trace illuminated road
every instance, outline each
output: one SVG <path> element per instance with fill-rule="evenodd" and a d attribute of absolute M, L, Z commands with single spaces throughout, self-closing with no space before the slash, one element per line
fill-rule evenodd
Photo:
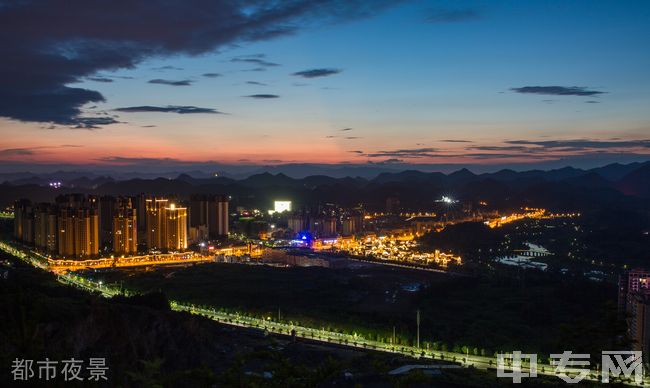
<path fill-rule="evenodd" d="M 162 254 L 152 254 L 136 256 L 91 259 L 83 260 L 53 259 L 38 252 L 33 250 L 27 249 L 31 255 L 38 259 L 39 263 L 39 267 L 46 266 L 48 270 L 59 273 L 89 269 L 123 268 L 143 266 L 161 265 L 192 264 L 214 262 L 216 256 L 221 255 L 237 256 L 250 255 L 254 257 L 260 254 L 259 249 L 250 249 L 246 246 L 241 247 L 230 247 L 214 250 L 208 255 L 191 252 L 170 253 Z"/>
<path fill-rule="evenodd" d="M 213 308 L 206 308 L 198 307 L 192 304 L 175 301 L 170 301 L 171 310 L 186 312 L 206 317 L 226 325 L 264 330 L 274 334 L 291 335 L 294 330 L 296 337 L 314 341 L 361 349 L 387 352 L 425 360 L 441 360 L 455 362 L 466 367 L 472 367 L 483 370 L 496 368 L 496 358 L 471 355 L 453 352 L 428 350 L 411 346 L 394 345 L 376 341 L 370 340 L 356 334 L 345 334 L 327 330 L 295 325 L 283 322 L 246 316 L 242 314 L 219 311 Z M 74 286 L 87 291 L 96 293 L 109 298 L 118 295 L 131 293 L 110 285 L 103 284 L 73 273 L 57 273 L 57 278 L 61 283 Z M 0 241 L 0 249 L 40 269 L 49 270 L 42 257 L 38 257 Z M 556 376 L 553 366 L 538 361 L 537 368 L 537 375 Z M 584 380 L 599 381 L 598 371 L 592 370 Z M 520 370 L 525 373 L 529 372 L 529 365 L 524 362 Z M 577 373 L 579 369 L 565 368 L 568 373 Z M 645 385 L 650 384 L 650 379 L 645 378 Z M 505 370 L 511 370 L 506 366 Z"/>
<path fill-rule="evenodd" d="M 214 257 L 197 255 L 189 253 L 190 254 L 176 254 L 152 255 L 100 259 L 82 260 L 55 260 L 47 258 L 48 268 L 56 273 L 88 269 L 99 269 L 119 267 L 119 268 L 143 266 L 156 265 L 185 264 L 214 262 Z"/>

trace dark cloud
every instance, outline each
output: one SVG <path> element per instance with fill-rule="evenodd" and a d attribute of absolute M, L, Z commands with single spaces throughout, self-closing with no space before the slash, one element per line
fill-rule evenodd
<path fill-rule="evenodd" d="M 208 78 L 213 78 L 220 77 L 223 75 L 219 73 L 205 73 L 201 75 Z"/>
<path fill-rule="evenodd" d="M 517 146 L 514 145 L 510 146 L 477 146 L 467 147 L 466 149 L 470 150 L 489 151 L 529 151 L 531 147 L 521 146 Z"/>
<path fill-rule="evenodd" d="M 77 117 L 74 122 L 71 128 L 78 129 L 98 129 L 103 126 L 118 123 L 120 122 L 111 117 Z M 97 113 L 100 114 L 106 114 L 104 113 Z"/>
<path fill-rule="evenodd" d="M 151 68 L 151 70 L 159 71 L 170 70 L 178 70 L 176 71 L 184 70 L 183 68 L 167 65 L 168 66 L 164 66 Z"/>
<path fill-rule="evenodd" d="M 235 63 L 251 64 L 260 67 L 273 67 L 280 66 L 280 64 L 268 61 L 264 59 L 266 55 L 262 54 L 255 54 L 257 55 L 239 56 L 231 59 L 230 62 Z"/>
<path fill-rule="evenodd" d="M 193 106 L 135 106 L 129 107 L 116 108 L 115 111 L 131 113 L 136 112 L 156 112 L 167 113 L 190 114 L 220 114 L 224 113 L 216 110 L 217 109 L 208 108 L 204 108 Z"/>
<path fill-rule="evenodd" d="M 570 87 L 556 86 L 526 86 L 522 87 L 512 88 L 510 90 L 518 93 L 527 94 L 552 95 L 563 96 L 567 96 L 571 95 L 576 96 L 596 96 L 606 93 L 604 92 L 595 90 L 591 90 L 586 87 L 582 87 L 574 86 Z"/>
<path fill-rule="evenodd" d="M 261 82 L 253 81 L 246 81 L 246 84 L 252 85 L 263 86 L 269 86 L 266 84 Z"/>
<path fill-rule="evenodd" d="M 232 44 L 267 40 L 294 33 L 301 28 L 334 23 L 366 17 L 377 13 L 396 3 L 388 0 L 367 1 L 357 0 L 296 0 L 283 2 L 255 0 L 154 0 L 143 2 L 111 2 L 109 7 L 105 0 L 51 0 L 47 1 L 2 1 L 0 8 L 0 36 L 4 37 L 0 49 L 0 116 L 22 121 L 52 123 L 60 125 L 87 125 L 80 120 L 85 104 L 105 102 L 105 98 L 98 91 L 68 86 L 73 83 L 103 72 L 131 69 L 148 59 L 158 59 L 181 55 L 201 55 Z"/>
<path fill-rule="evenodd" d="M 340 131 L 350 131 L 354 129 L 352 128 L 342 128 L 344 129 L 340 129 Z"/>
<path fill-rule="evenodd" d="M 372 153 L 365 154 L 365 156 L 373 158 L 378 157 L 412 158 L 433 157 L 437 157 L 441 155 L 433 153 L 437 151 L 436 149 L 427 147 L 428 148 L 403 149 L 384 151 L 379 151 Z"/>
<path fill-rule="evenodd" d="M 109 83 L 113 82 L 113 79 L 109 78 L 101 77 L 88 77 L 88 81 L 89 80 L 97 82 Z"/>
<path fill-rule="evenodd" d="M 446 139 L 444 140 L 439 140 L 440 142 L 457 143 L 472 143 L 472 141 L 466 140 L 447 139 Z"/>
<path fill-rule="evenodd" d="M 148 81 L 148 83 L 155 84 L 160 84 L 172 86 L 190 86 L 193 81 L 189 80 L 173 80 L 157 79 L 153 79 Z"/>
<path fill-rule="evenodd" d="M 69 145 L 65 145 L 55 146 L 42 146 L 22 148 L 13 148 L 0 150 L 0 156 L 28 156 L 37 154 L 39 150 L 49 149 L 66 148 L 78 148 L 82 146 L 78 145 Z"/>
<path fill-rule="evenodd" d="M 477 10 L 473 9 L 429 9 L 426 14 L 424 18 L 426 22 L 431 23 L 451 23 L 469 21 L 478 19 L 481 17 L 481 13 Z"/>
<path fill-rule="evenodd" d="M 338 136 L 331 135 L 327 135 L 326 138 L 335 138 Z"/>
<path fill-rule="evenodd" d="M 5 156 L 20 156 L 33 155 L 35 152 L 34 148 L 10 148 L 12 149 L 8 149 L 0 150 L 0 155 Z"/>
<path fill-rule="evenodd" d="M 348 136 L 343 139 L 351 140 L 360 139 L 363 137 L 352 136 Z"/>
<path fill-rule="evenodd" d="M 635 148 L 639 147 L 650 148 L 650 140 L 624 140 L 618 141 L 583 139 L 575 139 L 571 140 L 546 140 L 542 141 L 516 140 L 506 141 L 507 144 L 534 146 L 549 149 L 564 149 L 568 148 L 572 150 L 604 149 L 613 148 Z"/>
<path fill-rule="evenodd" d="M 312 78 L 323 77 L 337 74 L 343 71 L 339 69 L 327 68 L 319 68 L 317 69 L 311 69 L 292 73 L 292 75 L 301 77 L 306 78 Z"/>
<path fill-rule="evenodd" d="M 404 163 L 404 160 L 396 158 L 390 158 L 377 163 L 380 164 L 399 164 Z"/>
<path fill-rule="evenodd" d="M 586 101 L 585 102 L 585 103 L 592 104 L 596 104 L 600 103 L 600 101 L 590 100 Z"/>
<path fill-rule="evenodd" d="M 117 164 L 136 165 L 153 165 L 174 163 L 177 164 L 191 164 L 194 162 L 183 161 L 178 159 L 170 158 L 144 158 L 132 157 L 110 156 L 94 159 L 97 161 Z"/>
<path fill-rule="evenodd" d="M 461 155 L 463 156 L 472 158 L 489 160 L 492 159 L 506 159 L 517 158 L 534 159 L 541 160 L 550 158 L 546 155 L 537 154 L 523 153 L 468 153 Z"/>
<path fill-rule="evenodd" d="M 271 94 L 255 94 L 251 95 L 248 95 L 243 97 L 261 99 L 272 99 L 281 97 L 279 95 Z"/>
<path fill-rule="evenodd" d="M 363 154 L 364 152 L 360 150 L 352 150 L 347 152 L 350 152 L 348 153 Z"/>

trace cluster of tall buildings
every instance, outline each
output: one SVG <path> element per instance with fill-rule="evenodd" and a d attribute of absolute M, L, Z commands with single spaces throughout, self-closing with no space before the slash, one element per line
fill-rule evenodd
<path fill-rule="evenodd" d="M 99 217 L 96 197 L 88 197 L 76 195 L 57 197 L 55 204 L 46 203 L 34 204 L 27 200 L 20 200 L 15 203 L 14 237 L 27 244 L 33 245 L 38 249 L 44 252 L 62 257 L 88 257 L 97 256 L 100 250 L 99 229 Z"/>
<path fill-rule="evenodd" d="M 311 214 L 307 212 L 295 212 L 287 217 L 287 226 L 294 234 L 309 233 L 314 237 L 321 238 L 334 237 L 340 234 L 344 236 L 350 236 L 363 232 L 363 216 L 360 214 L 345 214 L 338 217 L 332 215 L 320 214 Z"/>
<path fill-rule="evenodd" d="M 191 242 L 226 236 L 228 232 L 228 197 L 204 197 L 204 203 L 197 206 L 191 200 L 191 208 L 180 206 L 170 200 L 142 195 L 133 197 L 89 196 L 78 194 L 71 194 L 57 197 L 54 203 L 33 203 L 28 200 L 20 200 L 15 203 L 14 237 L 25 244 L 32 245 L 42 252 L 61 258 L 87 258 L 110 252 L 117 255 L 131 255 L 137 253 L 140 247 L 157 251 L 181 251 L 186 249 Z M 194 236 L 190 236 L 188 231 L 194 231 Z M 205 233 L 196 232 L 199 228 Z"/>
<path fill-rule="evenodd" d="M 190 235 L 192 239 L 197 241 L 218 239 L 227 236 L 229 232 L 229 200 L 227 196 L 217 195 L 218 196 L 206 195 L 193 195 L 190 199 Z"/>

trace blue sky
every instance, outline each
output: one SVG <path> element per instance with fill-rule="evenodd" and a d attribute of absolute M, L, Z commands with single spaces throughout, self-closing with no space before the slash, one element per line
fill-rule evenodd
<path fill-rule="evenodd" d="M 496 164 L 581 159 L 630 161 L 647 159 L 650 154 L 650 20 L 650 1 L 413 1 L 371 12 L 367 17 L 342 17 L 335 11 L 316 17 L 300 16 L 287 22 L 298 29 L 293 34 L 257 40 L 233 39 L 191 56 L 181 50 L 153 53 L 134 60 L 135 68 L 100 67 L 91 75 L 83 74 L 67 85 L 99 92 L 106 101 L 83 104 L 79 117 L 113 117 L 115 121 L 92 125 L 74 125 L 74 120 L 40 121 L 1 111 L 0 128 L 5 143 L 0 158 L 12 163 L 86 163 L 112 164 L 152 162 L 158 159 L 199 162 L 270 164 L 305 162 L 314 163 L 413 163 Z M 213 109 L 224 114 L 116 111 L 116 109 L 140 107 L 188 106 Z M 338 70 L 327 76 L 306 79 L 292 73 L 315 69 Z M 512 88 L 541 87 L 534 93 L 522 93 Z M 166 81 L 188 81 L 186 86 L 170 86 Z M 565 144 L 537 144 L 545 140 L 572 142 Z M 524 146 L 508 142 L 521 140 L 532 142 Z M 96 82 L 89 78 L 104 78 L 112 82 Z M 219 77 L 205 77 L 204 73 L 219 73 Z"/>

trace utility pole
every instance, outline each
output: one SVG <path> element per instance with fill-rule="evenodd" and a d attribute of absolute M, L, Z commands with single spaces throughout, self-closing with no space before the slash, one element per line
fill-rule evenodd
<path fill-rule="evenodd" d="M 416 317 L 417 327 L 417 347 L 419 350 L 420 346 L 420 311 L 418 308 Z"/>

